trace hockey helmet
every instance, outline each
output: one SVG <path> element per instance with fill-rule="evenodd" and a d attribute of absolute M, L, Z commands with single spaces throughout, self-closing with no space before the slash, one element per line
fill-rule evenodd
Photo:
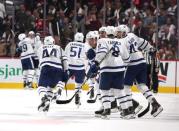
<path fill-rule="evenodd" d="M 106 32 L 106 27 L 103 26 L 99 28 L 99 32 Z"/>
<path fill-rule="evenodd" d="M 95 35 L 93 31 L 89 31 L 86 36 L 86 40 L 87 39 L 95 38 Z"/>
<path fill-rule="evenodd" d="M 51 36 L 46 36 L 44 39 L 44 45 L 51 45 L 55 44 L 55 41 L 53 37 Z"/>
<path fill-rule="evenodd" d="M 107 35 L 115 35 L 115 27 L 113 26 L 108 26 L 107 25 L 106 30 Z"/>
<path fill-rule="evenodd" d="M 125 32 L 126 34 L 130 32 L 130 30 L 128 26 L 123 24 L 121 26 L 120 24 L 117 28 L 116 26 L 116 32 Z"/>
<path fill-rule="evenodd" d="M 26 37 L 25 33 L 22 33 L 18 35 L 18 39 L 21 41 L 26 38 Z"/>
<path fill-rule="evenodd" d="M 74 37 L 74 41 L 76 41 L 83 42 L 84 38 L 84 35 L 81 33 L 77 32 Z"/>

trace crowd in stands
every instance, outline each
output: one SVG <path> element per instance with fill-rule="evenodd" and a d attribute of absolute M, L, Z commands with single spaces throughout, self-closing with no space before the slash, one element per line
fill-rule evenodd
<path fill-rule="evenodd" d="M 78 2 L 74 5 L 74 0 L 46 0 L 46 10 L 44 10 L 44 0 L 25 0 L 21 5 L 15 5 L 15 24 L 13 24 L 12 14 L 6 14 L 6 8 L 7 4 L 4 0 L 0 0 L 0 56 L 8 56 L 15 57 L 15 50 L 17 42 L 17 36 L 19 33 L 33 31 L 41 33 L 42 38 L 45 35 L 51 35 L 55 37 L 56 43 L 64 47 L 69 41 L 73 40 L 74 32 L 77 31 L 81 32 L 85 34 L 91 30 L 97 30 L 103 25 L 111 25 L 116 26 L 120 24 L 127 24 L 135 34 L 151 42 L 157 48 L 160 59 L 173 60 L 177 58 L 177 50 L 178 46 L 177 35 L 177 0 L 159 0 L 159 6 L 158 11 L 156 0 L 133 0 L 133 4 L 130 0 L 106 0 L 105 8 L 102 0 L 75 0 Z M 44 16 L 44 12 L 46 12 L 46 17 L 45 26 L 43 20 Z M 157 28 L 158 30 L 158 38 L 157 35 Z M 156 25 L 158 20 L 158 26 Z"/>

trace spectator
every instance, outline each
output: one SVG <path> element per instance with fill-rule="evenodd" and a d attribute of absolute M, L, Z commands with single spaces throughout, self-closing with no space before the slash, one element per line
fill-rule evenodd
<path fill-rule="evenodd" d="M 2 32 L 3 26 L 3 21 L 6 15 L 5 7 L 3 3 L 3 0 L 0 0 L 0 37 L 2 37 L 3 30 Z"/>
<path fill-rule="evenodd" d="M 9 56 L 10 56 L 10 57 L 14 55 L 15 54 L 15 50 L 12 49 L 15 49 L 14 36 L 15 38 L 14 32 L 11 30 L 10 25 L 7 25 L 5 29 L 5 32 L 3 33 L 2 40 L 5 44 L 6 52 L 5 50 L 6 54 L 4 55 Z"/>

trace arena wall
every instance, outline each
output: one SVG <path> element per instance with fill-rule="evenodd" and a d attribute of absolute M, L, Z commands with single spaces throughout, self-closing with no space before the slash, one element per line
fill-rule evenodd
<path fill-rule="evenodd" d="M 22 81 L 23 83 L 22 76 L 22 69 L 21 64 L 19 59 L 8 59 L 6 58 L 2 59 L 1 57 L 0 62 L 0 89 L 22 89 L 23 87 Z M 161 61 L 159 73 L 158 77 L 159 79 L 159 92 L 166 93 L 179 93 L 179 61 Z M 74 89 L 73 79 L 72 79 L 68 81 L 67 88 L 69 89 Z M 88 85 L 86 85 L 82 88 L 85 90 L 89 89 L 88 88 Z M 132 89 L 133 91 L 137 91 L 136 87 L 134 85 Z M 34 79 L 34 87 L 36 82 Z"/>

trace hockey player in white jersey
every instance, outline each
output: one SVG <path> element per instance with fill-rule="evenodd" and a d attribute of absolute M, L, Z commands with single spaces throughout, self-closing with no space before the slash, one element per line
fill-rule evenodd
<path fill-rule="evenodd" d="M 33 58 L 34 64 L 35 72 L 34 75 L 35 79 L 36 77 L 36 82 L 38 83 L 40 71 L 39 73 L 39 60 L 37 54 L 38 49 L 42 46 L 42 43 L 40 39 L 40 34 L 36 33 L 36 35 L 34 39 L 33 47 L 35 55 L 34 60 Z"/>
<path fill-rule="evenodd" d="M 146 71 L 147 65 L 146 67 L 146 62 L 142 53 L 141 50 L 148 51 L 153 54 L 154 48 L 149 44 L 150 43 L 142 38 L 138 37 L 135 34 L 131 33 L 127 33 L 129 32 L 129 28 L 125 25 L 121 25 L 116 28 L 117 29 L 118 37 L 126 39 L 127 43 L 126 46 L 130 54 L 131 58 L 130 62 L 128 65 L 127 71 L 126 71 L 124 83 L 125 87 L 125 90 L 128 95 L 128 101 L 130 101 L 131 111 L 134 111 L 133 105 L 131 99 L 132 101 L 132 97 L 130 89 L 133 84 L 134 81 L 136 81 L 137 86 L 140 91 L 142 92 L 145 97 L 149 102 L 152 106 L 151 116 L 152 114 L 155 118 L 160 112 L 162 112 L 163 109 L 159 103 L 157 102 L 152 93 L 148 88 L 146 85 L 146 77 L 147 73 Z"/>
<path fill-rule="evenodd" d="M 38 55 L 40 63 L 40 76 L 38 86 L 38 92 L 41 98 L 41 103 L 38 107 L 39 112 L 40 111 L 44 111 L 44 112 L 49 110 L 50 102 L 52 98 L 53 94 L 52 90 L 55 86 L 61 92 L 64 87 L 64 82 L 67 81 L 68 77 L 68 72 L 67 74 L 68 69 L 67 60 L 64 52 L 60 46 L 56 45 L 55 46 L 55 42 L 52 36 L 46 36 L 44 40 L 44 45 L 39 48 L 38 51 Z"/>
<path fill-rule="evenodd" d="M 88 71 L 91 65 L 94 60 L 96 55 L 96 51 L 97 41 L 98 35 L 93 31 L 89 31 L 91 32 L 88 32 L 86 36 L 85 49 L 87 51 L 85 51 L 88 61 L 87 71 Z M 97 86 L 96 79 L 96 75 L 92 76 L 91 77 L 88 81 L 90 93 L 89 99 L 95 98 L 94 97 L 94 87 Z"/>
<path fill-rule="evenodd" d="M 74 41 L 67 44 L 66 49 L 65 47 L 65 52 L 68 59 L 68 63 L 69 67 L 70 76 L 74 76 L 75 78 L 75 91 L 78 91 L 77 95 L 75 97 L 75 103 L 77 106 L 81 105 L 80 98 L 81 90 L 81 86 L 84 80 L 85 76 L 85 61 L 86 57 L 85 50 L 85 44 L 83 43 L 84 37 L 85 36 L 81 33 L 77 32 L 74 37 Z"/>
<path fill-rule="evenodd" d="M 98 73 L 97 72 L 100 67 L 100 81 L 99 88 L 101 92 L 101 98 L 103 107 L 104 108 L 100 110 L 95 112 L 95 115 L 99 115 L 103 118 L 108 118 L 108 117 L 111 113 L 111 103 L 109 95 L 110 95 L 110 90 L 113 90 L 117 99 L 125 113 L 125 114 L 127 118 L 129 113 L 128 110 L 128 106 L 123 89 L 124 73 L 126 64 L 125 63 L 129 62 L 130 58 L 129 54 L 125 46 L 123 46 L 123 45 L 125 41 L 121 39 L 122 40 L 118 40 L 114 39 L 113 40 L 115 32 L 114 27 L 109 26 L 108 28 L 107 26 L 107 33 L 109 38 L 102 38 L 98 40 L 96 54 L 95 61 L 93 65 L 91 67 L 88 73 L 88 77 L 89 76 L 94 73 Z"/>
<path fill-rule="evenodd" d="M 106 38 L 107 36 L 106 27 L 102 26 L 103 27 L 99 28 L 99 38 Z"/>
<path fill-rule="evenodd" d="M 32 84 L 34 73 L 34 65 L 33 61 L 35 53 L 34 52 L 32 45 L 29 40 L 30 39 L 25 37 L 27 36 L 23 33 L 21 34 L 19 34 L 18 38 L 20 41 L 18 45 L 18 49 L 21 51 L 21 55 L 20 56 L 22 65 L 23 73 L 24 88 L 30 89 L 32 88 Z"/>

